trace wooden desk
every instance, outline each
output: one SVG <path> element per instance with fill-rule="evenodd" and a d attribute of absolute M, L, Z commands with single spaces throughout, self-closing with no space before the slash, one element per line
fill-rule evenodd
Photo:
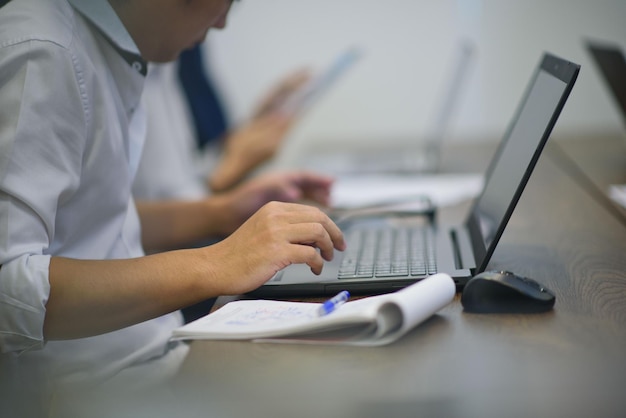
<path fill-rule="evenodd" d="M 535 315 L 485 315 L 464 313 L 458 299 L 394 345 L 378 348 L 361 348 L 194 341 L 190 353 L 172 388 L 182 416 L 253 417 L 532 417 L 597 417 L 622 416 L 626 411 L 626 232 L 625 220 L 610 210 L 563 167 L 561 152 L 565 152 L 600 188 L 611 182 L 626 182 L 626 139 L 611 136 L 594 138 L 549 143 L 528 185 L 493 258 L 490 269 L 505 269 L 534 278 L 555 291 L 558 299 L 554 311 Z M 444 160 L 457 168 L 461 156 L 477 153 L 469 170 L 482 169 L 490 157 L 494 147 L 473 145 L 452 148 Z M 442 211 L 441 217 L 456 216 L 461 207 Z"/>

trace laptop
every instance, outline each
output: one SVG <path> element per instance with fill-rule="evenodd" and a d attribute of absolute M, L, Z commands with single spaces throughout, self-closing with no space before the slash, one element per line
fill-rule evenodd
<path fill-rule="evenodd" d="M 348 250 L 336 253 L 334 260 L 325 264 L 322 275 L 313 275 L 307 265 L 291 265 L 250 294 L 261 297 L 304 296 L 334 294 L 344 289 L 354 293 L 385 293 L 404 287 L 437 272 L 444 272 L 452 276 L 459 289 L 474 275 L 485 270 L 569 95 L 579 72 L 580 66 L 545 52 L 533 75 L 513 120 L 487 170 L 483 189 L 464 222 L 457 225 L 439 225 L 436 220 L 419 225 L 405 224 L 403 218 L 392 217 L 360 220 L 341 227 L 348 241 Z M 389 263 L 380 269 L 372 264 L 374 259 Z M 399 264 L 400 258 L 409 258 L 408 266 Z M 358 250 L 362 239 L 371 246 Z M 362 256 L 365 269 L 357 266 Z M 375 255 L 379 250 L 382 255 Z"/>
<path fill-rule="evenodd" d="M 470 41 L 462 40 L 456 48 L 452 70 L 446 79 L 445 89 L 440 96 L 441 100 L 431 121 L 427 136 L 410 147 L 396 148 L 368 149 L 353 150 L 308 151 L 298 166 L 335 175 L 344 175 L 382 173 L 434 173 L 438 171 L 442 144 L 448 128 L 456 112 L 475 57 L 475 47 Z"/>
<path fill-rule="evenodd" d="M 624 51 L 621 47 L 614 44 L 589 39 L 584 41 L 587 49 L 593 58 L 605 81 L 610 90 L 617 105 L 620 109 L 625 124 L 626 122 L 626 59 Z"/>

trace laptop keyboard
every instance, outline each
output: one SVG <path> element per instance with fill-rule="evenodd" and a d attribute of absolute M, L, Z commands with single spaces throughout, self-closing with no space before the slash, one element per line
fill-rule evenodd
<path fill-rule="evenodd" d="M 431 228 L 421 227 L 402 227 L 400 228 L 368 229 L 352 229 L 346 234 L 347 246 L 338 275 L 339 279 L 382 277 L 415 276 L 420 276 L 437 273 L 434 238 Z"/>

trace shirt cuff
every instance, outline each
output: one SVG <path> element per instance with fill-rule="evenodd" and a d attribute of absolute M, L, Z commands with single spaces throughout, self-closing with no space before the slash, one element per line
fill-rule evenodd
<path fill-rule="evenodd" d="M 43 328 L 50 288 L 49 281 L 49 268 L 51 255 L 24 255 L 9 262 L 3 263 L 0 269 L 0 351 L 4 353 L 11 352 L 19 352 L 43 348 L 44 344 Z"/>

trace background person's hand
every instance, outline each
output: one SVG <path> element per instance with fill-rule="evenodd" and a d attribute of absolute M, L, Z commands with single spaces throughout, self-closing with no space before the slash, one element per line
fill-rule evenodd
<path fill-rule="evenodd" d="M 299 70 L 284 78 L 261 102 L 250 121 L 231 132 L 225 139 L 223 154 L 218 165 L 210 175 L 207 180 L 210 189 L 215 192 L 226 190 L 232 187 L 246 177 L 255 169 L 275 156 L 286 137 L 289 130 L 297 118 L 297 112 L 285 112 L 281 111 L 283 105 L 300 89 L 304 87 L 311 77 L 307 70 Z"/>
<path fill-rule="evenodd" d="M 232 187 L 243 179 L 253 170 L 274 156 L 282 143 L 292 122 L 292 117 L 279 114 L 269 114 L 251 121 L 230 135 L 226 141 L 223 154 L 216 169 L 211 173 L 208 180 L 210 189 L 215 192 L 223 191 Z"/>
<path fill-rule="evenodd" d="M 293 202 L 308 202 L 320 206 L 327 206 L 329 202 L 331 189 L 334 179 L 331 177 L 304 171 L 297 171 L 293 172 L 281 172 L 265 174 L 246 182 L 230 191 L 212 197 L 212 199 L 220 199 L 223 210 L 228 216 L 221 224 L 223 228 L 221 232 L 225 235 L 230 234 L 265 204 L 272 201 Z"/>
<path fill-rule="evenodd" d="M 311 79 L 311 72 L 306 69 L 300 69 L 288 75 L 279 82 L 261 101 L 253 115 L 253 119 L 259 118 L 280 111 L 285 102 L 289 99 L 307 84 Z"/>

